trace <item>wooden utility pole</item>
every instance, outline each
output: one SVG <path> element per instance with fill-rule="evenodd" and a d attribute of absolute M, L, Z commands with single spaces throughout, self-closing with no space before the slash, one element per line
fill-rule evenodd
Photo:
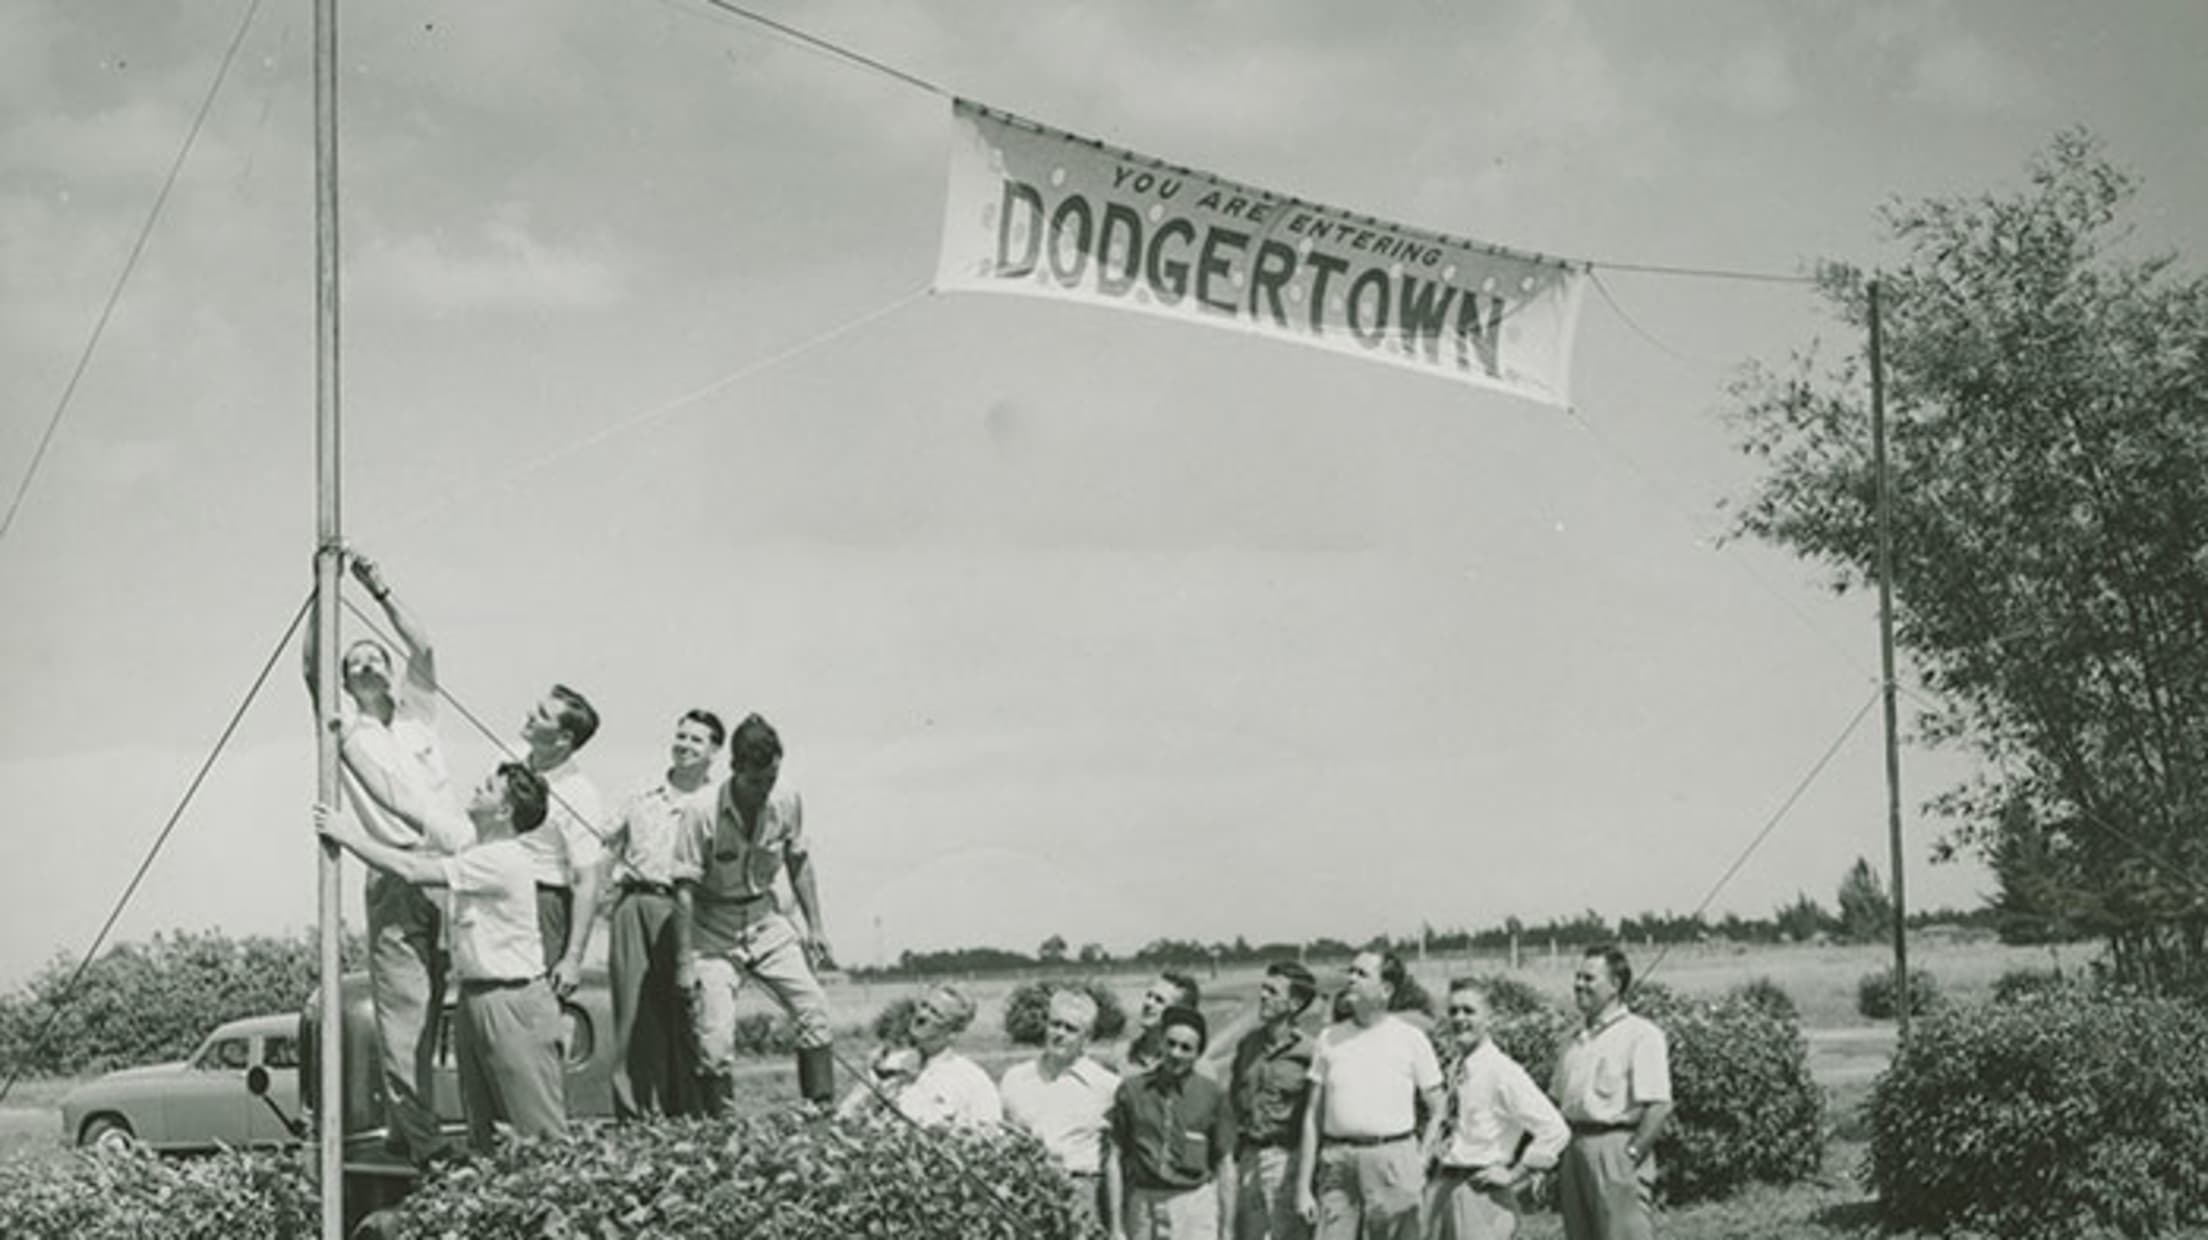
<path fill-rule="evenodd" d="M 1899 1038 L 1907 1044 L 1914 995 L 1908 972 L 1903 848 L 1892 597 L 1893 558 L 1890 479 L 1888 469 L 1882 355 L 1882 329 L 1879 280 L 1875 278 L 1868 284 L 1869 358 L 1877 517 L 1879 606 L 1885 761 L 1891 876 L 1894 985 Z"/>
<path fill-rule="evenodd" d="M 337 727 L 341 553 L 339 382 L 339 261 L 337 171 L 337 0 L 316 0 L 314 12 L 314 96 L 316 211 L 316 389 L 317 517 L 316 579 L 318 658 L 314 673 L 321 716 L 318 729 L 318 801 L 333 806 L 340 803 L 339 738 Z M 319 1011 L 317 1139 L 322 1240 L 343 1240 L 344 1137 L 341 871 L 337 846 L 323 841 L 318 846 Z"/>

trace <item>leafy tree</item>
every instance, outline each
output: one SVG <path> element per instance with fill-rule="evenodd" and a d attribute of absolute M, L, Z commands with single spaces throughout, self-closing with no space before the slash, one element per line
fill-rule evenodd
<path fill-rule="evenodd" d="M 1082 945 L 1078 953 L 1079 962 L 1085 965 L 1109 963 L 1112 959 L 1110 954 L 1100 943 L 1090 942 Z"/>
<path fill-rule="evenodd" d="M 1809 941 L 1829 932 L 1835 925 L 1833 917 L 1811 897 L 1799 892 L 1794 903 L 1780 908 L 1774 912 L 1773 921 L 1778 938 L 1788 941 L 1802 942 Z"/>
<path fill-rule="evenodd" d="M 1843 876 L 1836 895 L 1840 936 L 1851 942 L 1877 942 L 1890 934 L 1892 923 L 1892 900 L 1877 872 L 1866 859 L 1860 857 Z"/>
<path fill-rule="evenodd" d="M 2121 215 L 2135 188 L 2086 133 L 2062 133 L 2033 161 L 2023 190 L 1889 204 L 1882 221 L 1903 258 L 1879 278 L 1885 346 L 1896 635 L 1932 698 L 1918 720 L 1928 740 L 1973 746 L 1985 771 L 1932 803 L 1948 827 L 1941 850 L 1974 849 L 1991 858 L 2027 839 L 2042 904 L 2109 939 L 2118 975 L 2139 984 L 2168 985 L 2203 972 L 2208 917 L 2208 723 L 2208 351 L 2208 280 L 2179 271 L 2172 256 L 2125 257 Z M 1738 513 L 1738 530 L 1829 566 L 1843 591 L 1875 583 L 1878 541 L 1866 369 L 1856 344 L 1868 322 L 1870 273 L 1841 262 L 1820 266 L 1820 293 L 1851 332 L 1847 360 L 1826 365 L 1811 348 L 1780 370 L 1751 367 L 1734 389 L 1739 442 L 1766 470 Z"/>
<path fill-rule="evenodd" d="M 1043 964 L 1055 964 L 1062 963 L 1067 959 L 1068 947 L 1067 941 L 1061 935 L 1052 934 L 1041 943 L 1037 950 L 1037 959 Z"/>

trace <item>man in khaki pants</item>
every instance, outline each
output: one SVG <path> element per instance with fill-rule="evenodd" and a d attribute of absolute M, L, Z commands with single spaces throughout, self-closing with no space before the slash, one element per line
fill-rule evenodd
<path fill-rule="evenodd" d="M 1662 1029 L 1627 1010 L 1624 997 L 1632 982 L 1632 969 L 1622 949 L 1614 945 L 1588 948 L 1574 976 L 1574 999 L 1585 1023 L 1560 1054 L 1551 1089 L 1573 1135 L 1559 1163 L 1559 1203 L 1569 1240 L 1653 1240 L 1655 1162 L 1651 1151 L 1673 1108 L 1667 1042 Z"/>

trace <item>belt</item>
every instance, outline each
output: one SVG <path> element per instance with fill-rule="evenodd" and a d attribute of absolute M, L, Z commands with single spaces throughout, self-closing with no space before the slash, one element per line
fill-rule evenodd
<path fill-rule="evenodd" d="M 540 881 L 535 884 L 536 889 L 541 893 L 548 892 L 558 893 L 571 891 L 571 887 L 566 884 L 553 884 Z"/>
<path fill-rule="evenodd" d="M 1629 1122 L 1607 1122 L 1571 1121 L 1568 1126 L 1574 1135 L 1589 1136 L 1620 1132 L 1630 1132 L 1637 1129 L 1638 1124 Z"/>
<path fill-rule="evenodd" d="M 1414 1134 L 1411 1130 L 1398 1133 L 1378 1136 L 1345 1136 L 1327 1135 L 1322 1138 L 1323 1143 L 1327 1144 L 1369 1148 L 1391 1144 L 1412 1139 Z"/>
<path fill-rule="evenodd" d="M 1472 1178 L 1495 1167 L 1500 1164 L 1483 1164 L 1467 1165 L 1443 1163 L 1436 1166 L 1434 1175 L 1447 1178 Z"/>
<path fill-rule="evenodd" d="M 462 995 L 479 994 L 502 990 L 523 988 L 539 980 L 535 977 L 521 978 L 493 979 L 461 979 L 459 984 Z"/>
<path fill-rule="evenodd" d="M 619 885 L 623 895 L 636 894 L 670 897 L 675 893 L 672 883 L 657 882 L 645 880 L 629 880 Z"/>
<path fill-rule="evenodd" d="M 1292 1151 L 1296 1150 L 1300 1142 L 1297 1138 L 1288 1136 L 1273 1138 L 1264 1138 L 1243 1136 L 1238 1143 L 1238 1148 L 1247 1149 L 1276 1149 Z"/>
<path fill-rule="evenodd" d="M 740 894 L 724 894 L 711 892 L 701 887 L 695 891 L 695 898 L 714 904 L 746 904 L 767 898 L 772 893 L 763 891 Z"/>

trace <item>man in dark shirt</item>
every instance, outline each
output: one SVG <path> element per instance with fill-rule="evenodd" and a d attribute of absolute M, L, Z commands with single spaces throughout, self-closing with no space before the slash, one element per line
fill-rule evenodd
<path fill-rule="evenodd" d="M 1190 1007 L 1168 1007 L 1158 1023 L 1164 1058 L 1152 1069 L 1122 1080 L 1109 1113 L 1104 1175 L 1112 1236 L 1130 1240 L 1216 1240 L 1230 1229 L 1235 1210 L 1235 1180 L 1229 1172 L 1235 1137 L 1232 1111 L 1224 1088 L 1193 1070 L 1209 1036 L 1203 1016 Z"/>
<path fill-rule="evenodd" d="M 1310 1232 L 1296 1209 L 1294 1172 L 1315 1040 L 1297 1024 L 1316 996 L 1315 978 L 1301 963 L 1283 960 L 1269 966 L 1258 991 L 1258 1026 L 1236 1042 L 1229 1076 L 1231 1103 L 1237 1119 L 1235 1240 L 1304 1240 Z"/>

